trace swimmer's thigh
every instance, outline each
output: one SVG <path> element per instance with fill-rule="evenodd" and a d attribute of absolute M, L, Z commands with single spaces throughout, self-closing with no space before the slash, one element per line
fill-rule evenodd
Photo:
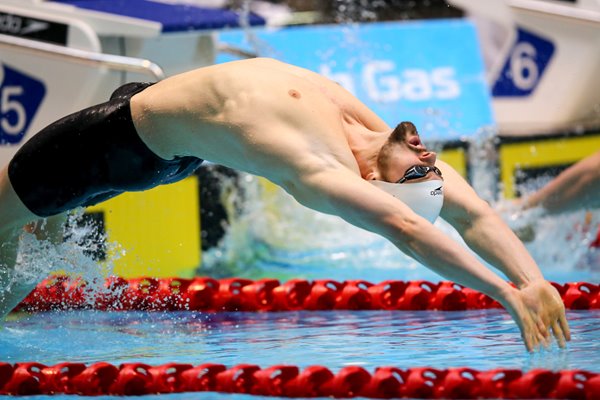
<path fill-rule="evenodd" d="M 7 235 L 16 235 L 24 225 L 40 218 L 33 213 L 25 206 L 16 193 L 8 177 L 7 166 L 0 170 L 0 237 L 4 237 Z"/>
<path fill-rule="evenodd" d="M 89 206 L 111 198 L 126 191 L 147 189 L 146 176 L 160 170 L 160 160 L 148 150 L 139 137 L 132 122 L 128 99 L 125 95 L 128 91 L 122 90 L 107 102 L 87 108 L 67 116 L 49 125 L 33 136 L 19 149 L 9 164 L 8 175 L 14 191 L 23 204 L 36 216 L 45 217 L 59 214 L 75 208 Z M 142 90 L 150 84 L 141 86 L 125 85 L 131 95 L 137 90 Z"/>

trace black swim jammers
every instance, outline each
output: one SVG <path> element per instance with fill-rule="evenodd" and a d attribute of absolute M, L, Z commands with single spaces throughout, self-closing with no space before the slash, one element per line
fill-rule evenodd
<path fill-rule="evenodd" d="M 143 143 L 136 131 L 131 117 L 130 98 L 148 87 L 152 83 L 129 83 L 117 89 L 109 101 L 72 114 L 53 123 L 36 134 L 21 147 L 9 164 L 8 174 L 10 181 L 18 196 L 28 209 L 40 217 L 55 215 L 74 208 L 93 205 L 127 191 L 143 191 L 159 185 L 176 182 L 192 174 L 203 160 L 193 157 L 180 157 L 170 160 L 161 159 Z"/>

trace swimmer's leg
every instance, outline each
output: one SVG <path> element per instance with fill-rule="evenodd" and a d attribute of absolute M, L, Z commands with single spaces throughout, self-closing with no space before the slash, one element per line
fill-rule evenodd
<path fill-rule="evenodd" d="M 16 231 L 6 235 L 0 235 L 0 321 L 2 321 L 6 315 L 16 307 L 23 298 L 25 298 L 30 291 L 30 285 L 21 284 L 13 285 L 12 282 L 16 260 L 19 239 L 19 235 Z"/>
<path fill-rule="evenodd" d="M 27 224 L 40 220 L 40 217 L 32 213 L 21 201 L 15 192 L 8 177 L 7 168 L 0 170 L 0 321 L 28 295 L 38 282 L 23 282 L 13 281 L 14 272 L 17 256 L 19 238 L 23 231 L 23 227 Z"/>
<path fill-rule="evenodd" d="M 41 219 L 40 217 L 29 210 L 23 203 L 15 192 L 8 176 L 8 167 L 5 167 L 0 170 L 0 235 L 6 236 L 8 232 L 15 230 L 20 230 L 26 224 Z"/>

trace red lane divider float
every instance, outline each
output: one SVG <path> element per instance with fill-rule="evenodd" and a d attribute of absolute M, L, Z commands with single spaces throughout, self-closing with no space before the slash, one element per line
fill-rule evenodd
<path fill-rule="evenodd" d="M 591 245 L 591 247 L 597 248 L 600 249 L 600 225 L 599 223 L 597 235 L 595 240 L 594 241 Z"/>
<path fill-rule="evenodd" d="M 373 284 L 363 280 L 352 280 L 341 282 L 330 280 L 319 280 L 311 281 L 294 279 L 281 284 L 277 279 L 263 279 L 255 281 L 241 278 L 215 279 L 203 277 L 191 279 L 167 278 L 139 278 L 127 280 L 116 277 L 107 278 L 102 289 L 91 290 L 83 279 L 72 279 L 65 276 L 53 276 L 41 282 L 19 306 L 20 310 L 33 311 L 92 308 L 102 310 L 141 310 L 260 311 L 321 310 L 438 310 L 446 311 L 474 309 L 501 308 L 500 304 L 484 294 L 448 281 L 437 283 L 425 281 L 385 281 L 378 284 Z M 583 282 L 561 284 L 554 283 L 568 309 L 600 309 L 600 285 Z"/>
<path fill-rule="evenodd" d="M 480 371 L 469 368 L 452 368 L 447 369 L 379 367 L 372 374 L 359 366 L 344 367 L 335 374 L 324 366 L 310 366 L 301 371 L 297 366 L 277 365 L 262 369 L 258 365 L 242 364 L 228 369 L 224 365 L 208 363 L 197 365 L 172 363 L 156 366 L 139 363 L 130 363 L 117 366 L 103 362 L 87 366 L 80 363 L 65 363 L 49 366 L 34 362 L 10 364 L 0 362 L 0 395 L 68 394 L 89 395 L 134 395 L 189 392 L 222 392 L 287 397 L 327 397 L 348 398 L 353 397 L 390 398 L 458 398 L 467 399 L 482 398 L 511 399 L 536 398 L 575 399 L 598 399 L 600 395 L 600 374 L 581 370 L 569 370 L 557 372 L 543 369 L 536 369 L 526 372 L 513 369 L 498 369 Z"/>

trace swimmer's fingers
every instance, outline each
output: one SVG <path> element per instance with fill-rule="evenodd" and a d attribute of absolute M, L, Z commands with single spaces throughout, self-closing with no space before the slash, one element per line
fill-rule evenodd
<path fill-rule="evenodd" d="M 538 341 L 540 345 L 547 349 L 549 349 L 551 345 L 551 339 L 549 336 L 545 336 L 545 335 L 538 331 L 537 335 Z"/>
<path fill-rule="evenodd" d="M 537 328 L 536 324 L 532 320 L 528 319 L 524 319 L 522 322 L 521 331 L 521 335 L 527 349 L 527 351 L 532 352 L 536 350 L 539 347 L 542 336 Z"/>
<path fill-rule="evenodd" d="M 564 333 L 560 325 L 557 321 L 556 321 L 552 323 L 552 330 L 560 348 L 565 348 L 566 346 L 566 342 Z"/>
<path fill-rule="evenodd" d="M 521 292 L 516 290 L 513 292 L 514 296 L 509 296 L 508 300 L 504 306 L 516 323 L 521 333 L 521 337 L 528 352 L 532 352 L 539 346 L 539 338 L 538 340 L 539 330 L 536 322 L 532 317 L 524 305 Z"/>
<path fill-rule="evenodd" d="M 533 335 L 523 333 L 521 336 L 524 342 L 526 348 L 528 352 L 532 352 L 536 349 L 535 342 L 536 342 Z"/>
<path fill-rule="evenodd" d="M 567 341 L 571 341 L 571 335 L 569 326 L 564 312 L 564 310 L 562 314 L 559 318 L 559 321 L 560 327 L 562 330 Z"/>
<path fill-rule="evenodd" d="M 549 348 L 551 345 L 551 338 L 549 330 L 549 327 L 544 322 L 542 318 L 538 317 L 536 322 L 536 326 L 538 331 L 538 338 L 541 343 L 545 348 Z"/>
<path fill-rule="evenodd" d="M 537 317 L 536 325 L 539 332 L 541 336 L 547 339 L 548 339 L 550 335 L 549 330 L 549 326 L 545 323 L 541 317 Z"/>

